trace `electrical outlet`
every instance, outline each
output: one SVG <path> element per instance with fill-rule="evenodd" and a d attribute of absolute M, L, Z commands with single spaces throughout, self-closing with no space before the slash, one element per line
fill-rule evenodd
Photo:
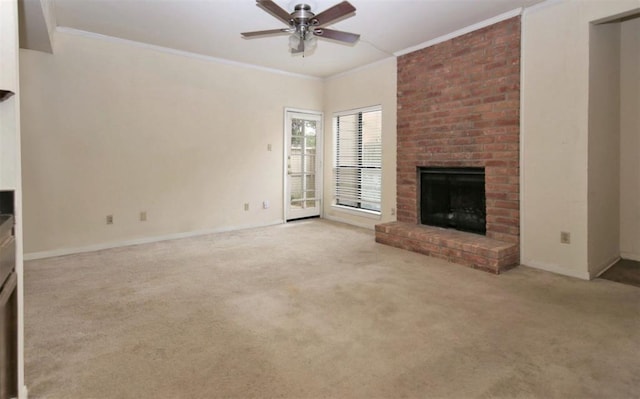
<path fill-rule="evenodd" d="M 113 224 L 113 215 L 107 215 L 106 218 L 106 224 L 111 225 L 109 224 Z"/>
<path fill-rule="evenodd" d="M 264 200 L 262 206 L 263 204 L 263 209 L 268 209 L 270 206 L 270 202 L 268 200 Z"/>
<path fill-rule="evenodd" d="M 245 211 L 249 211 L 249 203 L 244 203 L 244 209 Z"/>
<path fill-rule="evenodd" d="M 268 151 L 272 151 L 272 146 L 273 145 L 269 144 L 268 143 L 267 148 Z"/>
<path fill-rule="evenodd" d="M 564 244 L 570 244 L 570 233 L 568 232 L 561 232 L 560 235 L 560 242 Z"/>
<path fill-rule="evenodd" d="M 396 210 L 395 208 L 391 208 L 391 216 L 395 216 L 396 214 Z"/>
<path fill-rule="evenodd" d="M 146 221 L 147 219 L 147 212 L 145 211 L 141 211 L 139 216 L 139 220 L 142 221 Z"/>

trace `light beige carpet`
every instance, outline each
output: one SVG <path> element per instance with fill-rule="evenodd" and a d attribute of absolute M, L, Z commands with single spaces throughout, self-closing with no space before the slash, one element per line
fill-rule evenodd
<path fill-rule="evenodd" d="M 587 282 L 521 267 L 497 276 L 375 243 L 372 232 L 316 219 L 273 227 L 198 237 L 28 262 L 26 266 L 26 376 L 31 398 L 492 398 L 637 398 L 640 394 L 640 288 L 603 280 Z"/>

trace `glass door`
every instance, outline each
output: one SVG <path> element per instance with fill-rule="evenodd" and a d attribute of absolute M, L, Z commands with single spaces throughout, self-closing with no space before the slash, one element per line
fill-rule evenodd
<path fill-rule="evenodd" d="M 287 132 L 286 167 L 286 197 L 288 203 L 286 207 L 286 220 L 292 220 L 320 215 L 321 192 L 319 179 L 320 175 L 320 154 L 318 150 L 321 139 L 321 114 L 286 111 Z"/>

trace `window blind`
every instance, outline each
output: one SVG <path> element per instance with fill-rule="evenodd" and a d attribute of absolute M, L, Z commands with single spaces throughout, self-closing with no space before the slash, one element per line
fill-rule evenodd
<path fill-rule="evenodd" d="M 334 118 L 335 146 L 334 188 L 335 192 L 334 204 L 354 208 L 380 212 L 381 192 L 382 145 L 381 140 L 381 108 L 377 107 L 364 110 L 357 110 L 345 113 L 336 114 Z"/>

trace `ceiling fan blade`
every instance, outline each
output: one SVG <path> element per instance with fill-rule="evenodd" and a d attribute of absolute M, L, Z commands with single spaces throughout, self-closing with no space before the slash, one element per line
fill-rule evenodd
<path fill-rule="evenodd" d="M 287 25 L 291 25 L 291 18 L 290 14 L 275 3 L 271 0 L 256 0 L 258 6 L 264 9 Z"/>
<path fill-rule="evenodd" d="M 245 32 L 241 33 L 242 37 L 248 38 L 258 36 L 269 35 L 276 34 L 289 33 L 292 31 L 289 29 L 284 28 L 282 29 L 276 29 L 259 31 Z"/>
<path fill-rule="evenodd" d="M 321 26 L 329 24 L 343 17 L 355 12 L 356 8 L 347 1 L 340 2 L 342 3 L 337 4 L 322 12 L 313 17 L 312 22 L 314 25 Z"/>
<path fill-rule="evenodd" d="M 361 36 L 358 34 L 323 28 L 319 28 L 314 30 L 314 35 L 321 37 L 340 41 L 349 43 L 353 43 L 357 41 Z"/>

